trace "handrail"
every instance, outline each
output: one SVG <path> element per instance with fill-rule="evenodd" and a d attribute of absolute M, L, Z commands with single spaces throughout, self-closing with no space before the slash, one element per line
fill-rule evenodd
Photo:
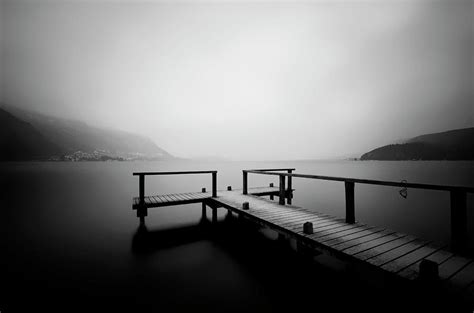
<path fill-rule="evenodd" d="M 182 171 L 162 172 L 135 172 L 134 171 L 133 176 L 147 175 L 145 176 L 158 175 L 170 175 L 189 174 L 200 174 L 213 173 L 217 173 L 217 171 L 215 170 L 210 170 L 206 171 Z"/>
<path fill-rule="evenodd" d="M 265 172 L 258 170 L 244 170 L 245 172 L 250 173 L 266 175 L 283 176 L 303 178 L 315 179 L 333 181 L 337 181 L 357 183 L 378 185 L 398 187 L 402 187 L 418 189 L 440 190 L 449 191 L 458 191 L 470 193 L 474 193 L 474 187 L 462 186 L 439 185 L 433 184 L 411 183 L 389 181 L 374 180 L 366 179 L 350 178 L 330 176 L 316 175 L 305 174 L 289 173 L 279 173 Z"/>
<path fill-rule="evenodd" d="M 259 169 L 247 170 L 243 170 L 243 194 L 247 194 L 248 192 L 247 182 L 248 180 L 247 173 L 258 173 L 265 174 L 269 172 L 283 171 L 287 171 L 288 174 L 290 174 L 296 169 L 294 168 L 272 168 L 270 169 Z M 292 176 L 288 177 L 288 195 L 287 200 L 288 204 L 292 204 L 292 181 L 291 177 Z M 280 204 L 284 201 L 284 197 L 279 196 Z M 271 174 L 277 175 L 281 174 L 279 173 L 273 173 Z M 280 193 L 284 193 L 284 190 L 280 190 Z"/>
<path fill-rule="evenodd" d="M 285 178 L 288 177 L 288 188 L 291 190 L 290 185 L 292 177 L 300 178 L 304 178 L 344 182 L 345 188 L 346 212 L 346 222 L 351 224 L 355 223 L 355 183 L 397 187 L 431 190 L 450 191 L 451 221 L 451 238 L 453 250 L 457 252 L 464 252 L 467 248 L 467 193 L 474 193 L 474 187 L 464 186 L 440 185 L 388 181 L 342 177 L 303 174 L 291 173 L 289 170 L 288 173 L 277 173 L 269 171 L 255 170 L 243 170 L 243 194 L 247 194 L 248 178 L 249 173 L 264 175 L 268 175 L 279 176 L 279 203 L 284 206 L 286 197 L 287 201 L 291 205 L 291 191 L 290 196 L 285 189 Z"/>
<path fill-rule="evenodd" d="M 215 198 L 217 197 L 217 170 L 212 170 L 210 171 L 184 171 L 162 172 L 134 172 L 132 176 L 139 176 L 139 206 L 137 210 L 137 216 L 140 217 L 140 223 L 144 225 L 144 217 L 147 216 L 147 208 L 145 205 L 144 196 L 145 198 L 145 176 L 152 175 L 170 175 L 193 174 L 212 174 L 212 197 Z M 205 188 L 203 188 L 203 192 L 205 192 Z"/>
<path fill-rule="evenodd" d="M 256 169 L 246 170 L 249 171 L 260 171 L 264 172 L 271 171 L 293 171 L 296 169 L 294 168 L 272 168 L 268 169 Z"/>

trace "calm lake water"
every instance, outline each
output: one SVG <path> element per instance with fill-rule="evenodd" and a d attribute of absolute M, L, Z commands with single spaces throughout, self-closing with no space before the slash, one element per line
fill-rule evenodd
<path fill-rule="evenodd" d="M 218 170 L 218 188 L 223 189 L 229 185 L 241 189 L 243 168 L 295 167 L 297 172 L 335 176 L 427 183 L 474 186 L 474 162 L 436 162 L 314 161 L 276 162 L 223 162 L 167 161 L 161 162 L 5 163 L 0 164 L 1 180 L 0 216 L 1 278 L 0 312 L 14 312 L 33 307 L 41 310 L 90 311 L 104 309 L 144 311 L 163 309 L 173 311 L 196 309 L 210 311 L 274 311 L 289 308 L 295 310 L 316 293 L 331 302 L 352 288 L 377 292 L 368 287 L 354 287 L 347 277 L 328 272 L 324 265 L 320 268 L 303 264 L 291 251 L 272 246 L 268 240 L 232 222 L 220 230 L 219 235 L 195 226 L 201 219 L 200 204 L 150 210 L 146 221 L 148 230 L 157 239 L 146 253 L 137 253 L 134 248 L 137 237 L 138 220 L 131 208 L 132 197 L 138 195 L 138 178 L 131 175 L 133 171 Z M 361 222 L 415 235 L 440 243 L 449 243 L 450 235 L 449 192 L 409 190 L 406 200 L 399 195 L 399 188 L 363 185 L 356 185 L 356 219 Z M 294 204 L 340 217 L 344 216 L 344 183 L 299 179 L 294 179 Z M 210 175 L 147 177 L 146 194 L 198 191 L 203 187 L 212 188 Z M 261 186 L 273 182 L 277 185 L 277 177 L 249 174 L 249 186 Z M 468 195 L 470 245 L 473 246 L 474 219 L 473 215 L 474 197 Z M 311 270 L 321 283 L 309 290 L 300 283 Z M 226 213 L 223 209 L 219 216 L 223 222 Z M 282 288 L 277 284 L 283 281 L 287 286 Z M 338 267 L 330 262 L 329 267 Z"/>

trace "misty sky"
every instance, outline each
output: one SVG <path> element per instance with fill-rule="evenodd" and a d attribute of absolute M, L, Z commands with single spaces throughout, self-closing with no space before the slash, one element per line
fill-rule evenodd
<path fill-rule="evenodd" d="M 92 125 L 126 130 L 146 135 L 172 154 L 183 157 L 220 156 L 236 159 L 291 159 L 336 157 L 364 152 L 375 147 L 420 134 L 474 126 L 474 18 L 473 1 L 351 1 L 255 3 L 243 2 L 205 3 L 201 1 L 182 3 L 123 1 L 15 1 L 3 1 L 0 19 L 1 70 L 3 86 L 1 96 L 6 103 L 58 116 L 82 120 Z"/>

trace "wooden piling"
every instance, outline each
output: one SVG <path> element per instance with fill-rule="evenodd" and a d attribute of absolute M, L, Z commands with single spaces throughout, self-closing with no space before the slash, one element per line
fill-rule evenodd
<path fill-rule="evenodd" d="M 272 193 L 270 196 L 270 200 L 274 200 L 274 196 Z M 274 187 L 274 185 L 275 184 L 271 183 L 270 182 L 269 187 Z"/>
<path fill-rule="evenodd" d="M 305 222 L 303 225 L 303 232 L 306 234 L 313 234 L 314 230 L 313 232 L 313 223 L 309 222 Z"/>
<path fill-rule="evenodd" d="M 217 172 L 212 172 L 212 197 L 215 198 L 217 197 Z"/>
<path fill-rule="evenodd" d="M 288 185 L 287 190 L 288 188 L 287 199 L 287 203 L 291 205 L 292 203 L 292 177 L 290 176 L 288 176 Z M 290 174 L 292 173 L 292 169 L 289 169 L 288 172 Z"/>
<path fill-rule="evenodd" d="M 283 175 L 279 175 L 279 204 L 281 205 L 285 205 L 285 176 Z"/>
<path fill-rule="evenodd" d="M 137 217 L 139 217 L 140 221 L 140 225 L 144 225 L 145 221 L 145 217 L 147 216 L 147 208 L 145 204 L 144 196 L 145 192 L 145 176 L 143 175 L 139 175 L 139 206 L 137 210 Z"/>
<path fill-rule="evenodd" d="M 355 205 L 354 186 L 354 182 L 350 182 L 346 181 L 345 184 L 345 191 L 346 211 L 346 223 L 353 224 L 355 223 Z"/>
<path fill-rule="evenodd" d="M 436 262 L 430 260 L 424 259 L 420 262 L 419 269 L 419 278 L 424 281 L 427 282 L 431 282 L 436 280 L 439 278 L 439 274 L 438 265 Z"/>
<path fill-rule="evenodd" d="M 244 195 L 248 194 L 248 175 L 247 171 L 244 170 L 243 173 L 243 193 Z"/>
<path fill-rule="evenodd" d="M 145 185 L 145 176 L 143 175 L 139 175 L 139 193 L 140 205 L 142 206 L 144 205 L 144 201 Z"/>

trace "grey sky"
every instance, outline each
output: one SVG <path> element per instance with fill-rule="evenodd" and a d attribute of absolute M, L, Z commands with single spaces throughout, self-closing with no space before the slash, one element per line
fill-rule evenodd
<path fill-rule="evenodd" d="M 93 125 L 128 130 L 146 135 L 172 154 L 185 157 L 212 155 L 243 159 L 322 158 L 364 152 L 381 145 L 420 134 L 474 125 L 474 72 L 473 1 L 338 1 L 294 3 L 290 2 L 182 3 L 119 1 L 15 1 L 3 2 L 0 29 L 3 33 L 3 99 L 10 104 L 55 115 L 83 120 Z"/>

